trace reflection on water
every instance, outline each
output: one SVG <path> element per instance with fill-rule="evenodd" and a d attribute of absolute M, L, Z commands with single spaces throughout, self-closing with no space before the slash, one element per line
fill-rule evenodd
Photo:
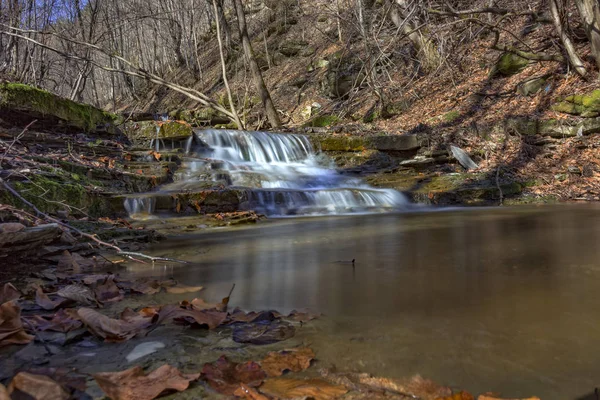
<path fill-rule="evenodd" d="M 249 229 L 213 231 L 157 246 L 155 253 L 194 261 L 193 265 L 174 269 L 175 277 L 189 284 L 204 284 L 207 289 L 205 296 L 215 299 L 223 297 L 232 283 L 237 283 L 232 304 L 248 309 L 277 309 L 308 308 L 326 313 L 331 323 L 312 339 L 322 361 L 388 376 L 402 376 L 418 373 L 444 383 L 477 391 L 497 391 L 509 396 L 538 395 L 545 399 L 568 399 L 589 393 L 600 381 L 600 209 L 568 207 L 465 211 L 420 214 L 381 215 L 277 221 Z M 347 261 L 356 258 L 355 268 Z"/>

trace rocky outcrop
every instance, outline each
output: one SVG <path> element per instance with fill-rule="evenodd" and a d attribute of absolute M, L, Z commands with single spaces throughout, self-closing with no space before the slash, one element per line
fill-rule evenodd
<path fill-rule="evenodd" d="M 569 121 L 550 119 L 546 120 L 542 120 L 525 117 L 508 118 L 504 123 L 504 129 L 525 136 L 548 136 L 554 138 L 561 138 L 574 137 L 579 135 L 584 136 L 597 133 L 600 133 L 600 118 L 589 118 L 578 121 L 573 120 Z"/>
<path fill-rule="evenodd" d="M 326 134 L 308 134 L 311 141 L 323 151 L 327 152 L 332 151 L 340 152 L 341 151 L 352 151 L 375 150 L 386 152 L 396 152 L 415 151 L 420 148 L 420 144 L 417 135 L 408 134 L 400 135 L 383 135 L 361 136 L 345 136 L 328 133 Z"/>
<path fill-rule="evenodd" d="M 25 125 L 37 119 L 36 128 L 51 129 L 93 131 L 99 129 L 113 133 L 115 132 L 115 123 L 117 119 L 115 115 L 106 112 L 87 104 L 81 104 L 55 95 L 49 92 L 26 85 L 13 83 L 0 84 L 0 118 L 8 123 L 18 125 Z"/>
<path fill-rule="evenodd" d="M 512 53 L 506 52 L 501 55 L 495 65 L 490 74 L 492 77 L 497 75 L 504 76 L 508 76 L 515 75 L 529 65 L 530 61 L 527 59 Z"/>
<path fill-rule="evenodd" d="M 177 121 L 132 121 L 123 124 L 123 130 L 128 138 L 135 146 L 150 147 L 151 142 L 156 139 L 177 141 L 186 139 L 193 135 L 193 128 L 188 123 Z"/>

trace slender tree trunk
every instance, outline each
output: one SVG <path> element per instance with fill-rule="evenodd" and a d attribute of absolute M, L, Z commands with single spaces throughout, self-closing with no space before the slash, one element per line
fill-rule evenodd
<path fill-rule="evenodd" d="M 215 12 L 215 19 L 219 49 L 220 56 L 222 69 L 222 75 L 224 83 L 228 97 L 232 114 L 234 118 L 234 121 L 238 127 L 238 129 L 244 129 L 243 125 L 236 110 L 232 94 L 228 81 L 226 69 L 226 63 L 224 55 L 222 37 L 221 39 L 220 23 L 219 18 L 217 14 L 217 1 L 213 0 L 213 4 Z"/>
<path fill-rule="evenodd" d="M 590 42 L 592 54 L 596 62 L 597 67 L 600 71 L 600 4 L 598 0 L 575 0 L 578 9 L 585 27 L 586 33 Z"/>
<path fill-rule="evenodd" d="M 265 84 L 259 67 L 254 54 L 248 34 L 246 23 L 245 15 L 242 2 L 241 0 L 232 0 L 237 14 L 239 30 L 246 60 L 249 65 L 253 80 L 260 97 L 271 127 L 276 128 L 281 126 L 281 122 L 279 116 L 272 100 L 269 92 Z"/>
<path fill-rule="evenodd" d="M 580 76 L 585 77 L 587 74 L 584 64 L 577 54 L 575 47 L 564 28 L 559 6 L 558 1 L 560 0 L 550 0 L 550 10 L 555 28 L 567 53 L 569 62 L 574 69 Z"/>

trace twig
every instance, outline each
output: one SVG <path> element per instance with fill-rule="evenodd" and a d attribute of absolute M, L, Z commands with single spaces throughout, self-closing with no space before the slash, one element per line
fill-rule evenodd
<path fill-rule="evenodd" d="M 116 251 L 117 254 L 125 256 L 135 260 L 132 256 L 148 259 L 152 261 L 164 261 L 175 262 L 184 264 L 188 262 L 185 261 L 162 257 L 157 257 L 151 256 L 141 253 L 131 252 L 125 251 L 115 245 L 100 240 L 97 236 L 86 233 L 70 225 L 52 217 L 42 212 L 34 205 L 23 197 L 2 178 L 0 178 L 0 182 L 10 193 L 32 209 L 38 216 L 42 217 L 46 220 L 55 223 L 76 233 L 81 236 L 92 240 L 102 246 L 110 248 Z"/>
<path fill-rule="evenodd" d="M 31 330 L 35 337 L 41 342 L 45 349 L 48 355 L 52 355 L 54 354 L 51 350 L 46 342 L 38 333 L 37 329 L 25 318 L 21 318 L 22 321 L 26 323 Z"/>
<path fill-rule="evenodd" d="M 28 124 L 17 137 L 14 138 L 14 139 L 5 152 L 0 160 L 0 166 L 4 160 L 6 156 L 10 151 L 16 142 L 20 140 L 25 134 L 32 125 L 38 121 L 34 120 Z"/>

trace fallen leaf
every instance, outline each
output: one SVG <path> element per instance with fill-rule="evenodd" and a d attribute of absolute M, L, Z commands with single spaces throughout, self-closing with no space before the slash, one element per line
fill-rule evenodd
<path fill-rule="evenodd" d="M 54 310 L 57 308 L 70 301 L 70 300 L 64 298 L 60 298 L 57 300 L 52 300 L 44 293 L 42 288 L 39 285 L 36 290 L 36 298 L 35 300 L 37 305 L 41 307 L 45 310 L 50 311 Z"/>
<path fill-rule="evenodd" d="M 160 292 L 162 287 L 158 280 L 150 279 L 141 279 L 134 282 L 130 289 L 135 292 L 143 294 L 155 294 Z"/>
<path fill-rule="evenodd" d="M 165 321 L 174 320 L 177 322 L 191 325 L 195 323 L 201 326 L 205 326 L 209 329 L 214 329 L 223 323 L 227 317 L 227 313 L 214 310 L 193 310 L 182 308 L 177 305 L 168 305 L 161 308 L 158 314 L 156 324 L 160 324 Z"/>
<path fill-rule="evenodd" d="M 167 287 L 166 288 L 167 293 L 176 294 L 181 294 L 197 292 L 203 290 L 203 286 L 192 286 L 180 285 L 178 284 L 177 286 L 173 286 Z"/>
<path fill-rule="evenodd" d="M 0 233 L 14 233 L 19 232 L 25 229 L 26 228 L 24 224 L 18 223 L 3 223 L 1 224 L 0 225 Z"/>
<path fill-rule="evenodd" d="M 2 288 L 0 291 L 0 304 L 2 304 L 6 302 L 19 299 L 21 296 L 21 294 L 18 289 L 17 289 L 10 283 L 6 283 Z"/>
<path fill-rule="evenodd" d="M 18 305 L 11 301 L 12 302 L 7 302 L 0 305 L 0 347 L 12 344 L 26 344 L 32 341 L 34 337 L 26 333 L 23 328 L 20 316 L 20 309 Z"/>
<path fill-rule="evenodd" d="M 5 386 L 1 384 L 0 385 L 0 400 L 11 400 L 7 390 Z"/>
<path fill-rule="evenodd" d="M 326 370 L 321 370 L 322 376 L 328 380 L 360 392 L 386 392 L 407 397 L 419 398 L 423 400 L 435 400 L 453 395 L 451 389 L 446 387 L 440 386 L 434 382 L 417 375 L 409 379 L 394 379 L 375 377 L 366 373 L 332 373 Z"/>
<path fill-rule="evenodd" d="M 97 284 L 97 282 L 101 280 L 103 281 L 112 275 L 106 274 L 91 274 L 93 275 L 88 275 L 84 276 L 81 280 L 84 284 L 88 285 L 92 285 Z"/>
<path fill-rule="evenodd" d="M 296 310 L 292 310 L 289 315 L 284 318 L 289 319 L 290 319 L 297 322 L 308 322 L 317 318 L 321 315 L 317 314 L 313 314 L 308 312 L 300 312 Z"/>
<path fill-rule="evenodd" d="M 102 338 L 107 342 L 120 342 L 128 340 L 142 333 L 152 324 L 151 320 L 147 319 L 131 322 L 119 319 L 119 320 L 110 318 L 92 309 L 86 308 L 80 308 L 77 313 L 90 332 L 97 336 Z"/>
<path fill-rule="evenodd" d="M 110 275 L 112 276 L 107 277 L 103 283 L 97 286 L 94 290 L 96 300 L 102 303 L 121 301 L 124 297 L 124 296 L 114 281 L 114 276 Z"/>
<path fill-rule="evenodd" d="M 535 396 L 521 399 L 511 399 L 498 397 L 494 395 L 487 394 L 483 394 L 478 396 L 477 400 L 540 400 L 540 398 Z"/>
<path fill-rule="evenodd" d="M 234 323 L 241 322 L 246 323 L 264 321 L 272 321 L 278 318 L 273 311 L 254 312 L 250 312 L 246 313 L 238 308 L 235 308 L 228 316 L 228 323 Z"/>
<path fill-rule="evenodd" d="M 164 365 L 146 375 L 141 367 L 137 366 L 121 372 L 115 372 L 99 373 L 92 375 L 102 390 L 106 393 L 108 397 L 114 400 L 150 400 L 160 396 L 163 392 L 170 391 L 176 391 L 180 392 L 185 390 L 189 387 L 189 383 L 198 379 L 201 374 L 183 374 L 176 368 L 169 365 Z"/>
<path fill-rule="evenodd" d="M 332 384 L 322 379 L 310 379 L 304 380 L 298 379 L 276 378 L 274 379 L 267 379 L 259 389 L 263 393 L 276 398 L 288 399 L 289 398 L 303 398 L 308 397 L 317 400 L 332 400 L 347 393 L 348 389 L 346 387 Z"/>
<path fill-rule="evenodd" d="M 474 400 L 474 396 L 469 393 L 464 391 L 459 391 L 461 392 L 454 393 L 453 395 L 445 397 L 441 397 L 435 400 Z"/>
<path fill-rule="evenodd" d="M 79 318 L 77 312 L 74 310 L 69 310 L 61 309 L 54 314 L 49 316 L 43 316 L 37 315 L 22 317 L 37 331 L 52 331 L 66 333 L 72 330 L 78 329 L 84 325 Z"/>
<path fill-rule="evenodd" d="M 60 384 L 66 391 L 78 390 L 84 393 L 87 388 L 87 375 L 75 373 L 72 368 L 64 367 L 40 367 L 28 369 L 26 372 L 37 375 L 47 376 Z"/>
<path fill-rule="evenodd" d="M 19 372 L 12 380 L 8 387 L 8 391 L 11 396 L 17 391 L 27 394 L 36 400 L 67 400 L 70 396 L 62 387 L 59 383 L 47 376 L 33 374 L 26 372 Z"/>
<path fill-rule="evenodd" d="M 270 352 L 260 363 L 263 369 L 271 377 L 281 376 L 286 369 L 293 372 L 300 372 L 310 367 L 311 360 L 314 360 L 315 355 L 312 349 L 305 347 L 304 348 L 290 349 L 277 352 Z"/>
<path fill-rule="evenodd" d="M 262 370 L 260 365 L 251 361 L 241 364 L 229 361 L 226 356 L 221 356 L 218 360 L 213 363 L 206 363 L 202 370 L 202 376 L 214 390 L 222 394 L 229 395 L 233 395 L 235 391 L 239 388 L 240 384 L 244 384 L 251 387 L 258 387 L 266 377 L 266 373 Z"/>
<path fill-rule="evenodd" d="M 265 396 L 264 396 L 251 387 L 244 384 L 240 384 L 240 385 L 235 391 L 233 394 L 238 397 L 242 397 L 248 400 L 268 400 L 270 399 Z"/>
<path fill-rule="evenodd" d="M 64 287 L 56 293 L 61 297 L 78 302 L 84 304 L 89 305 L 94 304 L 98 304 L 95 298 L 94 294 L 91 289 L 86 286 L 77 284 L 73 284 Z"/>
<path fill-rule="evenodd" d="M 273 343 L 289 339 L 295 335 L 295 330 L 294 326 L 286 322 L 277 320 L 275 321 L 260 321 L 255 323 L 251 323 L 234 327 L 233 334 L 233 340 L 239 343 L 248 343 L 260 345 Z"/>

